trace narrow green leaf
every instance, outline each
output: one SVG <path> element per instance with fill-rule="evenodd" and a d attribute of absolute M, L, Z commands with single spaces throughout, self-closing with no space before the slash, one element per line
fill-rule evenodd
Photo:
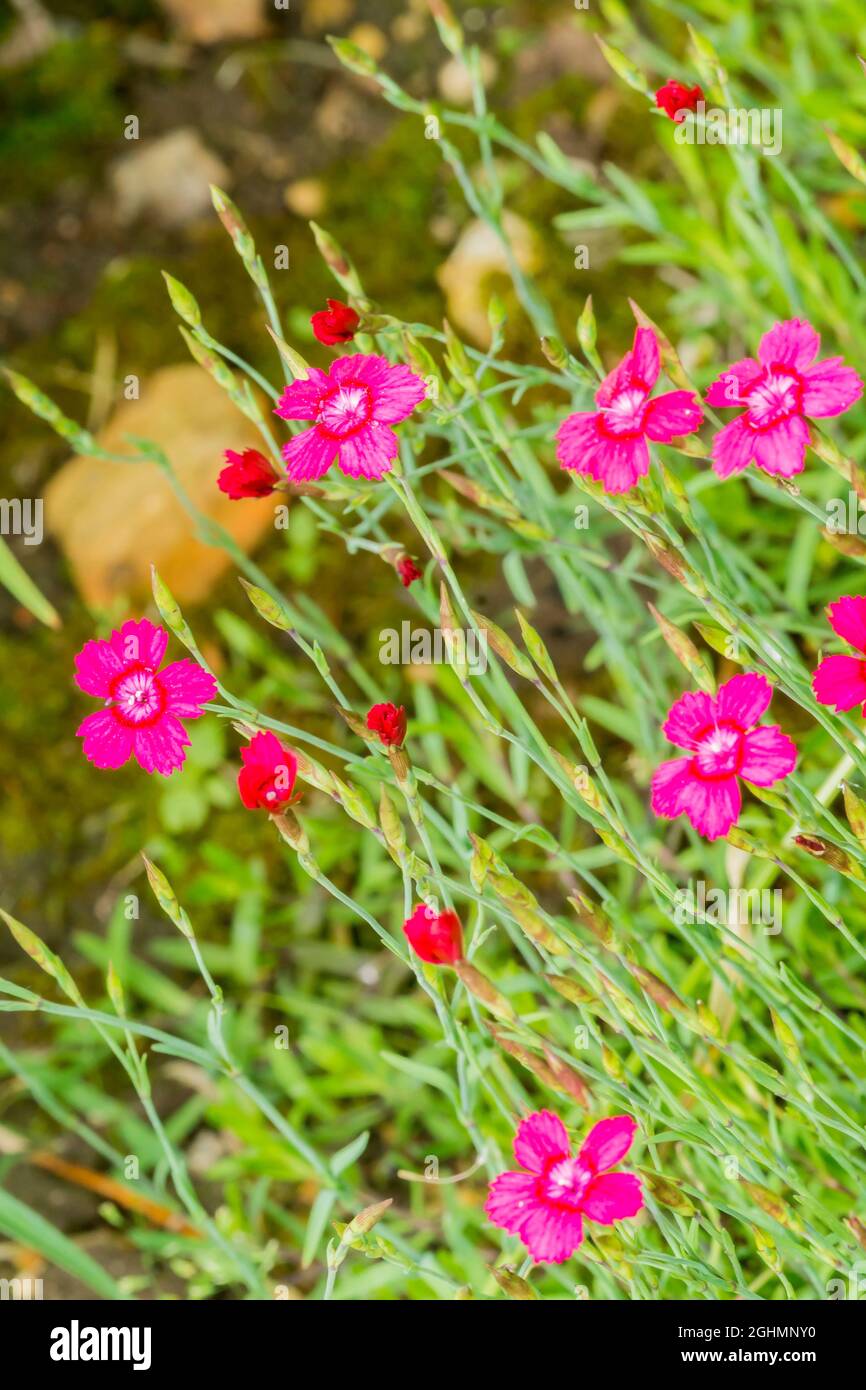
<path fill-rule="evenodd" d="M 0 1230 L 9 1238 L 36 1251 L 49 1261 L 86 1285 L 101 1297 L 110 1300 L 123 1300 L 127 1297 L 113 1278 L 83 1250 L 36 1211 L 4 1190 L 0 1189 Z"/>
<path fill-rule="evenodd" d="M 5 541 L 0 536 L 0 581 L 13 597 L 38 619 L 46 625 L 55 629 L 61 626 L 60 617 L 54 608 L 41 592 L 14 555 Z"/>

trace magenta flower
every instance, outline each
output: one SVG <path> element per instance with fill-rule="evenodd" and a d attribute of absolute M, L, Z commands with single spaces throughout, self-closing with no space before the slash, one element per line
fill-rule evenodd
<path fill-rule="evenodd" d="M 751 461 L 768 474 L 790 477 L 802 471 L 810 433 L 805 417 L 816 419 L 839 415 L 850 408 L 862 395 L 863 383 L 858 374 L 838 357 L 815 361 L 820 347 L 820 335 L 806 320 L 794 319 L 775 324 L 761 339 L 757 359 L 747 358 L 732 363 L 710 387 L 705 400 L 713 407 L 745 406 L 745 411 L 715 434 L 712 447 L 713 469 L 722 479 L 743 470 Z"/>
<path fill-rule="evenodd" d="M 651 806 L 655 815 L 669 819 L 685 814 L 695 829 L 711 841 L 726 835 L 736 822 L 742 805 L 738 776 L 760 787 L 768 787 L 789 775 L 796 763 L 796 747 L 777 725 L 754 727 L 772 700 L 772 687 L 765 677 L 751 673 L 738 674 L 721 686 L 715 699 L 705 692 L 686 692 L 672 705 L 662 729 L 669 741 L 690 750 L 691 756 L 663 762 L 652 776 Z"/>
<path fill-rule="evenodd" d="M 398 556 L 394 562 L 397 573 L 404 587 L 409 588 L 412 583 L 423 577 L 423 572 L 417 565 L 411 556 L 405 552 Z"/>
<path fill-rule="evenodd" d="M 310 320 L 314 335 L 319 342 L 331 346 L 351 341 L 357 331 L 360 321 L 359 315 L 350 307 L 338 300 L 328 298 L 327 302 L 328 308 L 314 313 Z"/>
<path fill-rule="evenodd" d="M 244 805 L 250 809 L 265 809 L 272 812 L 299 799 L 293 794 L 297 775 L 298 760 L 293 751 L 283 746 L 271 731 L 263 731 L 255 734 L 241 752 L 242 767 L 237 778 L 239 792 Z"/>
<path fill-rule="evenodd" d="M 684 118 L 681 113 L 688 111 L 696 111 L 699 103 L 704 100 L 704 93 L 699 85 L 689 88 L 677 79 L 671 78 L 655 93 L 656 106 L 663 111 L 672 120 L 678 123 Z"/>
<path fill-rule="evenodd" d="M 828 618 L 833 631 L 842 639 L 862 654 L 857 657 L 843 654 L 827 656 L 819 665 L 813 675 L 812 688 L 816 698 L 820 703 L 832 706 L 839 712 L 846 712 L 866 702 L 866 598 L 859 596 L 845 596 L 828 606 Z"/>
<path fill-rule="evenodd" d="M 267 458 L 254 448 L 247 448 L 240 452 L 229 449 L 225 451 L 226 465 L 217 477 L 218 487 L 232 500 L 268 496 L 273 492 L 278 481 L 278 477 Z"/>
<path fill-rule="evenodd" d="M 636 1215 L 644 1205 L 639 1178 L 627 1173 L 607 1172 L 626 1155 L 632 1143 L 637 1123 L 625 1114 L 600 1121 L 591 1129 L 576 1158 L 571 1156 L 568 1135 L 560 1118 L 544 1109 L 527 1116 L 519 1125 L 514 1142 L 514 1156 L 525 1171 L 506 1171 L 491 1182 L 485 1210 L 492 1223 L 520 1237 L 535 1262 L 563 1263 L 583 1241 L 583 1217 L 604 1226 Z"/>
<path fill-rule="evenodd" d="M 346 476 L 379 479 L 389 471 L 398 451 L 398 439 L 390 426 L 406 418 L 427 393 L 424 382 L 404 365 L 391 365 L 381 356 L 356 354 L 336 359 L 326 372 L 310 367 L 308 378 L 295 380 L 284 392 L 274 412 L 286 420 L 307 420 L 315 423 L 282 446 L 291 482 L 305 481 L 321 477 L 335 460 Z"/>
<path fill-rule="evenodd" d="M 677 390 L 649 399 L 659 375 L 660 365 L 658 345 L 652 329 L 637 327 L 633 347 L 601 384 L 595 396 L 598 412 L 574 412 L 562 422 L 557 432 L 557 456 L 562 466 L 601 482 L 605 491 L 612 494 L 626 492 L 649 470 L 649 454 L 646 441 L 667 442 L 697 430 L 704 419 L 697 397 L 687 391 Z"/>
<path fill-rule="evenodd" d="M 214 698 L 218 690 L 214 678 L 189 659 L 178 660 L 158 671 L 168 640 L 168 632 L 145 619 L 128 621 L 107 640 L 89 640 L 75 658 L 75 680 L 81 690 L 104 701 L 105 708 L 86 717 L 75 732 L 82 738 L 85 756 L 98 768 L 117 769 L 133 755 L 148 774 L 157 771 L 166 777 L 182 766 L 190 739 L 180 719 L 198 718 L 203 712 L 201 706 Z"/>
<path fill-rule="evenodd" d="M 454 966 L 463 959 L 462 926 L 456 913 L 450 909 L 438 913 L 421 902 L 415 908 L 411 916 L 403 923 L 403 930 L 410 945 L 419 958 L 429 964 Z"/>

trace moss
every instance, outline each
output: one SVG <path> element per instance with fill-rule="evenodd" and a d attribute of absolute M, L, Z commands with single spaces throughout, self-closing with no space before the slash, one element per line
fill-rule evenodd
<path fill-rule="evenodd" d="M 15 112 L 15 119 L 0 123 L 0 171 L 6 193 L 17 201 L 53 194 L 60 184 L 75 176 L 92 180 L 99 171 L 102 155 L 117 140 L 124 114 L 117 90 L 122 70 L 122 57 L 117 36 L 109 25 L 98 24 L 77 36 L 60 38 L 35 61 L 3 73 L 4 97 L 7 108 Z"/>

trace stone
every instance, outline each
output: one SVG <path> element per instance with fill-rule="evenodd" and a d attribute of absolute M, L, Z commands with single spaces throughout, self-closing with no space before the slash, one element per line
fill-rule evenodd
<path fill-rule="evenodd" d="M 302 26 L 305 32 L 331 32 L 343 27 L 353 14 L 355 7 L 353 0 L 306 0 L 300 8 Z"/>
<path fill-rule="evenodd" d="M 456 57 L 451 57 L 440 68 L 436 77 L 437 86 L 440 95 L 445 102 L 453 106 L 471 106 L 473 98 L 472 79 L 466 64 Z M 498 69 L 495 59 L 486 52 L 481 52 L 479 68 L 482 83 L 485 89 L 491 86 L 496 77 Z"/>
<path fill-rule="evenodd" d="M 323 213 L 326 203 L 326 188 L 321 180 L 310 177 L 293 181 L 284 188 L 283 200 L 288 210 L 305 219 L 316 219 Z"/>
<path fill-rule="evenodd" d="M 466 225 L 452 251 L 436 273 L 446 296 L 448 318 L 456 329 L 464 331 L 478 346 L 487 347 L 492 339 L 488 318 L 488 305 L 490 290 L 485 281 L 493 272 L 509 277 L 509 267 L 502 242 L 489 224 L 475 218 Z M 539 261 L 534 237 L 530 226 L 514 213 L 505 212 L 502 225 L 511 243 L 518 266 L 530 273 Z"/>
<path fill-rule="evenodd" d="M 173 22 L 180 37 L 204 45 L 222 41 L 262 37 L 267 31 L 262 0 L 159 0 L 160 5 Z"/>
<path fill-rule="evenodd" d="M 159 465 L 149 462 L 122 463 L 81 456 L 68 460 L 50 482 L 45 492 L 45 522 L 68 561 L 73 579 L 86 602 L 94 608 L 116 608 L 118 600 L 148 602 L 152 563 L 181 604 L 201 602 L 232 563 L 224 551 L 194 539 L 195 522 L 183 508 Z M 100 445 L 113 452 L 131 453 L 127 434 L 152 439 L 165 451 L 188 495 L 206 517 L 220 523 L 246 552 L 251 550 L 273 525 L 275 498 L 230 500 L 217 487 L 217 476 L 224 464 L 224 450 L 261 446 L 257 431 L 202 369 L 191 363 L 164 368 L 142 383 L 140 399 L 121 403 L 97 438 Z"/>
<path fill-rule="evenodd" d="M 386 55 L 388 47 L 388 39 L 381 29 L 369 22 L 361 22 L 353 27 L 347 35 L 348 39 L 377 63 Z"/>
<path fill-rule="evenodd" d="M 210 188 L 212 183 L 224 188 L 230 185 L 231 175 L 224 163 L 204 145 L 198 133 L 191 128 L 181 128 L 139 146 L 133 141 L 131 151 L 114 162 L 109 171 L 109 182 L 115 201 L 115 216 L 124 225 L 145 214 L 167 227 L 180 226 L 212 211 Z"/>

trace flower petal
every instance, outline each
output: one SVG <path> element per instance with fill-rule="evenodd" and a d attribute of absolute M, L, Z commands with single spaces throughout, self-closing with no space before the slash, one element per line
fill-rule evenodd
<path fill-rule="evenodd" d="M 796 744 L 776 725 L 760 727 L 749 732 L 744 736 L 742 747 L 742 761 L 739 774 L 746 780 L 756 786 L 768 787 L 790 774 L 796 764 L 797 754 Z"/>
<path fill-rule="evenodd" d="M 597 481 L 601 482 L 606 494 L 619 494 L 628 491 L 649 470 L 649 455 L 644 436 L 632 439 L 600 438 L 594 452 L 587 456 L 585 472 Z"/>
<path fill-rule="evenodd" d="M 136 729 L 133 734 L 133 750 L 136 758 L 142 768 L 149 773 L 156 771 L 165 776 L 169 776 L 183 765 L 186 756 L 185 749 L 191 742 L 181 722 L 171 713 L 166 712 L 152 727 Z"/>
<path fill-rule="evenodd" d="M 661 729 L 669 741 L 689 750 L 694 750 L 697 745 L 697 737 L 707 729 L 714 721 L 714 702 L 707 693 L 688 691 L 679 697 L 671 707 Z"/>
<path fill-rule="evenodd" d="M 583 1228 L 581 1214 L 554 1206 L 539 1204 L 529 1211 L 517 1233 L 535 1262 L 558 1264 L 569 1258 L 582 1242 Z"/>
<path fill-rule="evenodd" d="M 618 1115 L 600 1121 L 591 1129 L 584 1142 L 578 1156 L 583 1167 L 594 1173 L 599 1173 L 614 1166 L 628 1151 L 632 1144 L 636 1128 L 636 1122 L 632 1117 L 625 1115 Z"/>
<path fill-rule="evenodd" d="M 624 1173 L 608 1173 L 596 1177 L 587 1187 L 581 1204 L 584 1215 L 589 1219 L 599 1224 L 610 1225 L 617 1220 L 633 1217 L 643 1208 L 644 1204 L 640 1181 L 635 1175 Z"/>
<path fill-rule="evenodd" d="M 168 640 L 168 632 L 146 619 L 129 620 L 111 634 L 110 645 L 124 667 L 137 661 L 153 669 L 158 667 L 164 655 Z"/>
<path fill-rule="evenodd" d="M 720 686 L 715 703 L 717 717 L 721 720 L 730 721 L 744 730 L 753 726 L 768 708 L 772 700 L 773 688 L 769 681 L 762 675 L 754 673 L 742 673 L 736 675 Z"/>
<path fill-rule="evenodd" d="M 526 1219 L 530 1204 L 538 1202 L 535 1196 L 536 1178 L 528 1173 L 508 1171 L 501 1174 L 491 1182 L 485 1207 L 485 1211 L 492 1223 L 515 1234 Z"/>
<path fill-rule="evenodd" d="M 111 709 L 93 712 L 83 720 L 75 733 L 84 739 L 83 748 L 85 756 L 94 766 L 104 769 L 117 769 L 129 759 L 133 750 L 132 731 L 125 727 L 115 716 Z"/>
<path fill-rule="evenodd" d="M 604 379 L 597 390 L 595 398 L 596 403 L 603 407 L 609 406 L 620 392 L 627 387 L 639 385 L 647 396 L 657 380 L 660 369 L 658 345 L 653 330 L 638 326 L 635 332 L 633 345 L 617 365 Z"/>
<path fill-rule="evenodd" d="M 570 1149 L 568 1137 L 564 1124 L 557 1116 L 545 1109 L 528 1115 L 521 1121 L 516 1134 L 513 1147 L 517 1162 L 531 1173 L 540 1173 L 549 1159 L 568 1156 Z"/>
<path fill-rule="evenodd" d="M 744 358 L 730 364 L 710 386 L 705 395 L 706 404 L 718 408 L 729 408 L 745 404 L 743 399 L 748 390 L 762 374 L 762 365 L 753 358 Z"/>
<path fill-rule="evenodd" d="M 590 477 L 602 483 L 606 492 L 613 494 L 628 491 L 649 469 L 649 455 L 644 438 L 617 439 L 601 431 L 603 416 L 597 412 L 574 412 L 562 421 L 557 431 L 556 455 L 562 467 Z"/>
<path fill-rule="evenodd" d="M 290 420 L 312 420 L 316 418 L 323 395 L 330 389 L 328 374 L 316 368 L 310 368 L 307 379 L 297 379 L 286 387 L 274 411 L 279 417 Z"/>
<path fill-rule="evenodd" d="M 696 831 L 712 841 L 725 835 L 736 822 L 741 809 L 742 799 L 739 785 L 735 776 L 706 782 L 697 777 L 692 778 L 682 797 L 684 811 Z"/>
<path fill-rule="evenodd" d="M 564 419 L 558 427 L 556 435 L 556 456 L 562 468 L 568 469 L 582 473 L 586 471 L 588 456 L 598 446 L 600 439 L 599 424 L 601 417 L 597 412 L 574 412 Z"/>
<path fill-rule="evenodd" d="M 754 445 L 755 435 L 746 425 L 744 416 L 740 416 L 730 422 L 715 434 L 712 442 L 711 453 L 713 468 L 717 476 L 724 479 L 746 468 L 754 456 Z"/>
<path fill-rule="evenodd" d="M 120 659 L 110 642 L 92 638 L 84 646 L 75 656 L 75 680 L 80 689 L 90 695 L 103 698 L 108 698 L 112 680 L 123 670 L 124 664 Z"/>
<path fill-rule="evenodd" d="M 373 419 L 384 424 L 395 424 L 407 417 L 426 395 L 426 382 L 403 364 L 391 364 L 383 357 L 373 354 L 355 354 L 335 360 L 330 369 L 331 377 L 338 380 L 357 380 L 369 387 L 373 397 Z"/>
<path fill-rule="evenodd" d="M 248 763 L 239 770 L 237 781 L 238 790 L 243 804 L 249 809 L 259 809 L 260 791 L 271 779 L 269 769 L 255 763 Z"/>
<path fill-rule="evenodd" d="M 819 665 L 812 677 L 812 688 L 816 698 L 820 703 L 831 706 L 838 712 L 847 712 L 866 701 L 866 660 L 842 654 L 828 656 Z"/>
<path fill-rule="evenodd" d="M 844 365 L 844 361 L 840 356 L 817 362 L 804 373 L 804 386 L 802 405 L 804 414 L 812 418 L 823 418 L 838 415 L 850 408 L 863 394 L 863 380 L 854 369 Z"/>
<path fill-rule="evenodd" d="M 799 372 L 804 372 L 816 357 L 820 347 L 820 336 L 807 320 L 796 318 L 777 323 L 762 337 L 758 353 L 761 363 L 768 366 L 777 363 L 792 367 Z"/>
<path fill-rule="evenodd" d="M 866 653 L 866 596 L 843 596 L 828 606 L 828 620 L 835 633 L 843 640 L 861 652 Z"/>
<path fill-rule="evenodd" d="M 681 437 L 697 430 L 703 422 L 703 412 L 695 395 L 689 391 L 678 390 L 662 394 L 649 402 L 644 415 L 644 429 L 651 440 L 659 442 L 665 442 Z"/>
<path fill-rule="evenodd" d="M 393 460 L 398 454 L 398 443 L 396 435 L 390 427 L 373 420 L 357 434 L 340 444 L 337 462 L 341 471 L 349 477 L 363 477 L 373 480 L 378 480 L 391 470 Z"/>
<path fill-rule="evenodd" d="M 780 421 L 765 431 L 756 433 L 754 437 L 753 454 L 756 464 L 765 472 L 773 476 L 792 477 L 803 470 L 806 449 L 810 441 L 809 427 L 801 416 L 794 415 Z"/>
<path fill-rule="evenodd" d="M 679 758 L 663 762 L 653 773 L 651 787 L 651 807 L 655 815 L 671 819 L 675 818 L 685 811 L 684 796 L 691 777 L 691 758 Z"/>
<path fill-rule="evenodd" d="M 282 454 L 287 463 L 287 473 L 290 481 L 296 482 L 313 480 L 323 476 L 331 465 L 339 447 L 339 443 L 315 426 L 293 437 L 282 446 Z"/>
<path fill-rule="evenodd" d="M 630 373 L 645 385 L 648 391 L 654 386 L 658 378 L 660 370 L 660 359 L 657 339 L 652 329 L 640 326 L 636 328 L 630 359 Z"/>
<path fill-rule="evenodd" d="M 265 764 L 272 765 L 278 763 L 289 750 L 284 750 L 275 734 L 269 730 L 255 733 L 248 744 L 241 748 L 240 755 L 243 764 Z"/>
<path fill-rule="evenodd" d="M 190 659 L 184 658 L 166 666 L 160 673 L 159 680 L 166 690 L 169 698 L 168 707 L 177 717 L 194 718 L 201 716 L 203 704 L 215 699 L 218 693 L 217 683 L 213 677 Z"/>

